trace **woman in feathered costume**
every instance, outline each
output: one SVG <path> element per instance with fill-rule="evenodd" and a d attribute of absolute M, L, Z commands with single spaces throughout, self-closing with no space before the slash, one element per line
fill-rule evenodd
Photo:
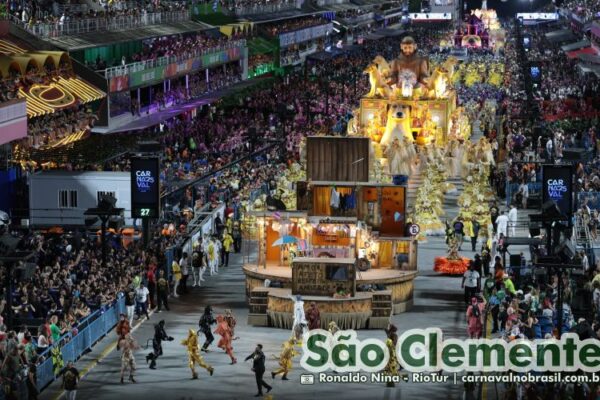
<path fill-rule="evenodd" d="M 409 158 L 406 149 L 406 147 L 401 144 L 398 138 L 395 138 L 392 142 L 390 146 L 386 151 L 386 155 L 388 160 L 388 165 L 390 175 L 410 175 L 410 167 Z"/>
<path fill-rule="evenodd" d="M 412 163 L 414 159 L 417 155 L 417 153 L 415 149 L 415 145 L 413 141 L 404 136 L 403 135 L 402 141 L 403 141 L 402 145 L 406 150 L 406 155 L 410 163 Z"/>

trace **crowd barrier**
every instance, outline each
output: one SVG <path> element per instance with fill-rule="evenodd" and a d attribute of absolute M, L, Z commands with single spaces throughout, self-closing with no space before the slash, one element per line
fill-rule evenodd
<path fill-rule="evenodd" d="M 234 6 L 230 8 L 221 8 L 221 10 L 224 14 L 232 16 L 240 16 L 262 14 L 269 14 L 298 9 L 299 7 L 293 0 L 288 2 L 283 2 L 275 4 L 260 4 L 248 5 Z"/>
<path fill-rule="evenodd" d="M 600 192 L 581 192 L 577 194 L 576 203 L 576 207 L 581 207 L 586 204 L 591 210 L 595 210 L 600 211 Z"/>
<path fill-rule="evenodd" d="M 506 183 L 506 206 L 510 205 L 511 203 L 515 201 L 515 196 L 519 189 L 519 183 Z M 528 183 L 529 195 L 529 199 L 541 198 L 541 182 L 536 182 L 532 183 Z"/>
<path fill-rule="evenodd" d="M 198 48 L 195 50 L 185 54 L 177 56 L 165 56 L 153 59 L 131 63 L 124 65 L 108 68 L 104 70 L 104 74 L 107 79 L 118 76 L 124 76 L 154 68 L 163 66 L 167 66 L 170 64 L 179 63 L 209 54 L 219 53 L 232 48 L 244 48 L 246 45 L 246 39 L 241 39 L 228 42 L 222 45 L 205 48 Z"/>
<path fill-rule="evenodd" d="M 78 325 L 77 333 L 70 332 L 61 337 L 58 343 L 60 347 L 64 366 L 70 361 L 76 361 L 84 354 L 88 351 L 118 323 L 119 315 L 126 312 L 125 300 L 122 296 L 107 308 L 98 310 L 87 317 Z M 53 345 L 40 355 L 45 358 L 43 362 L 37 366 L 37 387 L 40 391 L 54 381 L 60 374 L 55 374 L 53 360 L 51 350 L 57 345 Z"/>
<path fill-rule="evenodd" d="M 20 26 L 31 33 L 39 37 L 45 38 L 58 37 L 70 35 L 75 35 L 93 32 L 129 30 L 147 26 L 169 23 L 177 23 L 191 20 L 190 12 L 186 10 L 180 11 L 170 11 L 150 13 L 144 13 L 137 15 L 113 16 L 108 18 L 104 17 L 98 18 L 88 18 L 73 20 L 49 22 L 31 23 L 24 22 L 12 15 L 12 22 Z"/>

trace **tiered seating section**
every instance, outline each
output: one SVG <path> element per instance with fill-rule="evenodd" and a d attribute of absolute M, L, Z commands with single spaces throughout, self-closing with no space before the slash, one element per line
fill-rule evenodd
<path fill-rule="evenodd" d="M 24 49 L 6 40 L 0 40 L 0 74 L 6 94 L 0 100 L 9 100 L 14 96 L 27 99 L 27 113 L 30 118 L 52 113 L 58 110 L 91 102 L 103 98 L 106 94 L 78 78 L 72 71 L 71 62 L 67 53 L 61 52 L 35 52 Z"/>

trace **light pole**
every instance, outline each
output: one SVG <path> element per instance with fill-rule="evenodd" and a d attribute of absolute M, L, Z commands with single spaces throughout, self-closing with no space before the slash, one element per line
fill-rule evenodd
<path fill-rule="evenodd" d="M 116 200 L 113 196 L 103 196 L 100 201 L 97 207 L 87 209 L 84 213 L 85 216 L 90 216 L 99 218 L 101 222 L 101 250 L 102 266 L 105 270 L 107 260 L 106 237 L 106 233 L 108 222 L 111 217 L 122 217 L 124 212 L 124 208 L 115 208 Z M 148 237 L 147 219 L 142 220 L 144 224 L 144 245 L 147 245 Z"/>

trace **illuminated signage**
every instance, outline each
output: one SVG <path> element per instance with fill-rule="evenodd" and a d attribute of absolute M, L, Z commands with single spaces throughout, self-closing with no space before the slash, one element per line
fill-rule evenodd
<path fill-rule="evenodd" d="M 159 170 L 159 162 L 158 158 L 131 158 L 131 192 L 132 218 L 157 218 L 160 210 L 160 193 Z"/>
<path fill-rule="evenodd" d="M 563 215 L 570 216 L 572 212 L 572 178 L 573 174 L 571 165 L 544 165 L 542 171 L 543 178 L 542 197 L 542 202 L 544 203 L 549 200 L 553 200 L 557 205 Z"/>

